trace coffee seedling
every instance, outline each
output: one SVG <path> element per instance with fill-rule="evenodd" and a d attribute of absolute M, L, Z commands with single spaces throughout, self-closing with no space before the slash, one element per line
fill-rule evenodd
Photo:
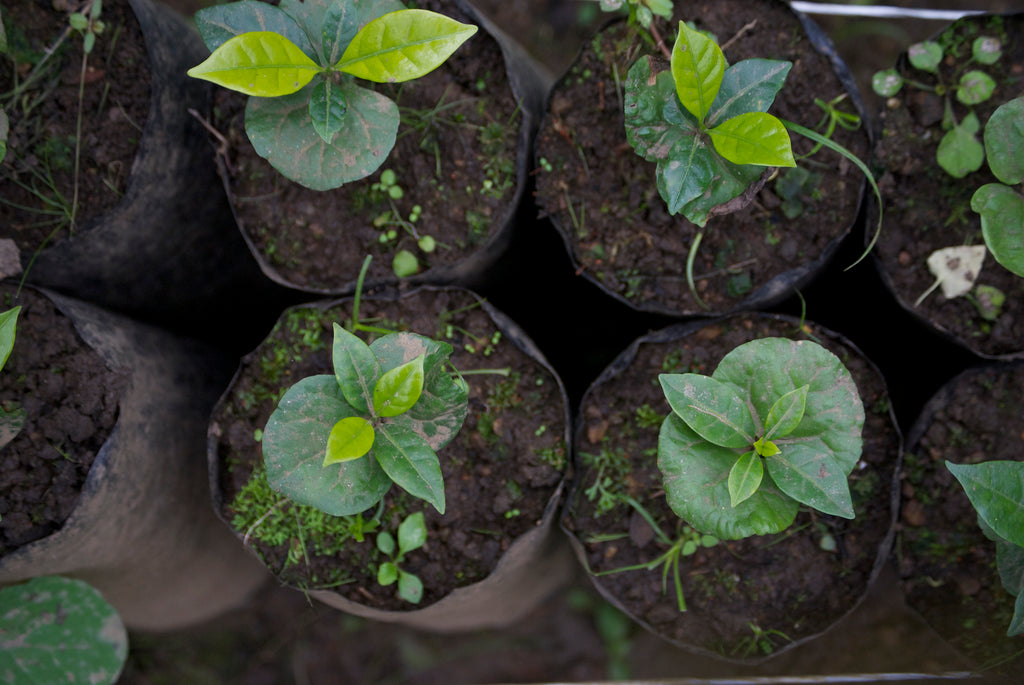
<path fill-rule="evenodd" d="M 387 531 L 379 532 L 376 538 L 377 549 L 391 559 L 378 567 L 378 583 L 382 586 L 388 586 L 397 582 L 398 596 L 414 605 L 421 601 L 423 592 L 423 584 L 418 576 L 401 568 L 405 554 L 423 546 L 428 538 L 423 512 L 417 512 L 408 516 L 399 526 L 397 533 L 397 547 L 394 537 Z"/>

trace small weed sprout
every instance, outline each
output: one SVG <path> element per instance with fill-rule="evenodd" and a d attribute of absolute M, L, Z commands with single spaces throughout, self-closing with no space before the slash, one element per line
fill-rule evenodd
<path fill-rule="evenodd" d="M 397 583 L 398 597 L 415 605 L 421 601 L 423 592 L 423 584 L 418 576 L 401 568 L 406 554 L 423 546 L 427 539 L 427 531 L 423 512 L 417 512 L 408 516 L 399 526 L 397 533 L 397 545 L 394 537 L 387 531 L 380 531 L 376 538 L 376 546 L 380 552 L 388 556 L 390 560 L 381 564 L 378 569 L 378 583 L 385 587 Z"/>
<path fill-rule="evenodd" d="M 16 306 L 0 314 L 0 372 L 5 365 L 13 348 L 17 330 L 17 319 L 21 310 L 21 306 Z M 14 407 L 0 406 L 0 449 L 14 439 L 23 428 L 27 415 L 22 407 Z"/>
<path fill-rule="evenodd" d="M 328 190 L 370 175 L 382 164 L 395 144 L 400 117 L 397 105 L 387 97 L 356 84 L 355 78 L 381 83 L 403 82 L 421 77 L 439 66 L 478 29 L 430 11 L 406 9 L 396 0 L 369 3 L 352 0 L 283 0 L 280 7 L 244 1 L 209 7 L 196 13 L 197 28 L 213 54 L 205 61 L 187 73 L 250 96 L 245 115 L 246 132 L 256 152 L 287 178 L 313 190 Z"/>
<path fill-rule="evenodd" d="M 695 529 L 724 540 L 780 532 L 793 523 L 801 503 L 827 514 L 853 519 L 854 512 L 847 478 L 861 456 L 864 409 L 851 374 L 834 354 L 814 342 L 765 337 L 739 346 L 725 356 L 711 376 L 696 374 L 660 374 L 659 381 L 673 411 L 661 426 L 658 447 L 658 463 L 670 509 Z"/>

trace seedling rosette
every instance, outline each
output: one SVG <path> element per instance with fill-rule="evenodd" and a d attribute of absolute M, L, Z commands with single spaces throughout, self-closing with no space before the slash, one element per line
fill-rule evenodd
<path fill-rule="evenodd" d="M 328 190 L 370 175 L 384 162 L 394 145 L 400 119 L 397 105 L 389 98 L 355 83 L 357 78 L 379 83 L 396 83 L 418 78 L 437 68 L 478 29 L 430 11 L 405 9 L 398 0 L 304 0 L 283 0 L 279 8 L 255 0 L 245 0 L 204 9 L 196 14 L 197 28 L 213 54 L 201 64 L 189 70 L 188 74 L 251 96 L 245 112 L 245 130 L 257 153 L 289 179 L 315 190 Z"/>
<path fill-rule="evenodd" d="M 674 512 L 697 530 L 726 540 L 779 532 L 793 523 L 801 503 L 824 513 L 852 519 L 854 512 L 847 479 L 861 455 L 864 411 L 853 377 L 836 356 L 814 342 L 765 337 L 741 345 L 725 356 L 711 376 L 689 373 L 658 376 L 673 413 L 662 424 L 658 446 L 658 467 L 662 471 L 667 501 Z"/>
<path fill-rule="evenodd" d="M 444 485 L 437 451 L 449 443 L 459 431 L 467 413 L 468 388 L 460 376 L 455 378 L 444 368 L 453 349 L 448 344 L 406 332 L 387 334 L 369 345 L 335 323 L 333 350 L 334 375 L 317 375 L 299 381 L 286 392 L 268 421 L 263 435 L 263 451 L 269 485 L 299 504 L 312 506 L 334 516 L 355 515 L 378 503 L 394 482 L 414 496 L 427 501 L 443 514 L 445 510 Z"/>

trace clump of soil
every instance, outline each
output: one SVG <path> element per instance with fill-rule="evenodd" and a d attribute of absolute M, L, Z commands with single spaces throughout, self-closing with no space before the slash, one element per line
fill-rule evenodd
<path fill-rule="evenodd" d="M 300 588 L 332 587 L 345 597 L 376 608 L 398 610 L 415 608 L 396 597 L 395 588 L 377 585 L 376 568 L 388 559 L 375 550 L 374 539 L 378 530 L 394 532 L 405 515 L 423 510 L 428 530 L 427 545 L 409 554 L 401 568 L 418 575 L 426 586 L 421 607 L 433 603 L 455 589 L 485 578 L 515 539 L 536 526 L 562 478 L 566 463 L 564 400 L 556 377 L 521 351 L 507 331 L 502 334 L 474 296 L 465 291 L 422 291 L 394 303 L 362 300 L 360 315 L 380 327 L 412 331 L 453 345 L 452 365 L 461 371 L 511 368 L 510 375 L 469 375 L 469 411 L 460 434 L 439 452 L 446 493 L 445 516 L 394 485 L 383 500 L 382 509 L 363 512 L 363 520 L 381 520 L 382 526 L 358 541 L 341 533 L 318 536 L 307 523 L 305 532 L 293 525 L 298 511 L 315 517 L 314 511 L 291 504 L 270 490 L 270 506 L 284 513 L 270 512 L 265 520 L 253 525 L 263 510 L 248 518 L 237 516 L 248 504 L 238 494 L 262 472 L 262 454 L 256 436 L 263 429 L 280 396 L 299 379 L 316 374 L 332 374 L 330 342 L 333 322 L 344 323 L 351 315 L 350 302 L 323 310 L 308 308 L 293 310 L 258 349 L 244 359 L 234 384 L 215 412 L 211 423 L 212 449 L 220 464 L 221 514 L 249 542 L 279 579 Z M 291 527 L 274 544 L 275 526 Z"/>
<path fill-rule="evenodd" d="M 27 415 L 21 432 L 0 451 L 0 557 L 19 547 L 58 531 L 74 509 L 94 459 L 116 424 L 119 402 L 128 380 L 125 374 L 109 370 L 101 358 L 82 341 L 69 318 L 60 313 L 48 299 L 32 290 L 23 290 L 18 297 L 14 285 L 0 285 L 4 311 L 21 304 L 14 347 L 0 375 L 0 404 L 8 411 L 20 406 Z"/>
<path fill-rule="evenodd" d="M 451 265 L 480 249 L 508 222 L 515 208 L 513 200 L 520 181 L 516 166 L 521 113 L 509 83 L 500 47 L 491 37 L 479 30 L 438 69 L 419 79 L 392 85 L 365 84 L 397 102 L 402 118 L 396 145 L 377 173 L 330 191 L 312 191 L 284 178 L 253 150 L 244 130 L 244 96 L 218 88 L 215 124 L 228 138 L 228 184 L 238 222 L 259 257 L 289 285 L 319 292 L 350 293 L 364 255 L 375 256 L 368 273 L 369 282 L 395 278 L 391 264 L 399 249 L 415 254 L 422 270 Z M 465 23 L 473 23 L 451 3 L 434 0 L 418 3 L 420 8 L 439 12 Z M 396 185 L 404 191 L 400 198 L 389 200 L 387 193 L 373 187 L 386 169 L 397 173 Z M 439 247 L 429 254 L 418 247 L 417 236 L 432 236 Z M 417 235 L 395 221 L 395 210 Z M 394 239 L 381 240 L 388 230 L 396 231 Z"/>
<path fill-rule="evenodd" d="M 902 503 L 900 527 L 895 552 L 907 602 L 953 646 L 986 670 L 993 667 L 998 672 L 1019 674 L 1024 662 L 1024 637 L 1007 638 L 1006 632 L 1014 613 L 1015 597 L 1003 588 L 997 569 L 995 544 L 984 536 L 977 522 L 977 515 L 961 486 L 944 463 L 972 464 L 984 461 L 1024 461 L 1021 443 L 1024 432 L 1024 368 L 1016 366 L 967 371 L 942 389 L 926 407 L 909 438 L 915 441 L 907 452 L 901 477 Z"/>
<path fill-rule="evenodd" d="M 82 36 L 68 30 L 68 12 L 53 9 L 49 3 L 27 2 L 11 3 L 4 8 L 4 24 L 8 34 L 9 53 L 0 57 L 0 93 L 9 93 L 29 79 L 38 67 L 40 75 L 18 101 L 35 103 L 27 115 L 22 106 L 0 100 L 10 119 L 8 151 L 0 172 L 0 238 L 13 239 L 21 252 L 30 255 L 43 246 L 64 239 L 114 207 L 123 196 L 150 108 L 150 68 L 142 31 L 126 0 L 104 2 L 101 18 L 105 26 L 88 58 L 86 74 L 82 77 Z M 80 168 L 78 176 L 78 206 L 74 227 L 70 226 L 70 214 L 74 200 L 75 160 L 80 81 L 84 82 L 82 105 Z M 59 43 L 51 58 L 43 58 L 49 48 Z"/>
<path fill-rule="evenodd" d="M 880 113 L 881 135 L 874 154 L 884 169 L 879 181 L 885 201 L 883 229 L 875 251 L 883 275 L 901 303 L 975 352 L 989 356 L 1010 355 L 1021 351 L 1024 338 L 1024 281 L 998 264 L 989 254 L 986 258 L 976 284 L 995 287 L 1007 295 L 1001 314 L 993 321 L 985 321 L 971 297 L 946 298 L 938 290 L 914 304 L 936 281 L 926 265 L 927 257 L 940 248 L 983 243 L 980 216 L 970 209 L 970 199 L 979 186 L 997 181 L 985 163 L 980 170 L 957 180 L 942 170 L 934 159 L 944 132 L 941 124 L 945 107 L 944 98 L 906 84 L 900 93 L 890 99 Z M 972 109 L 983 126 L 997 107 L 1020 94 L 1024 64 L 1024 22 L 1020 17 L 996 17 L 960 20 L 937 38 L 946 47 L 947 58 L 939 67 L 943 83 L 955 82 L 956 67 L 970 57 L 970 45 L 976 36 L 987 35 L 1001 38 L 1004 55 L 993 65 L 970 65 L 989 74 L 998 83 L 992 99 L 968 109 L 953 97 L 949 98 L 956 121 L 961 121 Z M 914 69 L 902 59 L 898 69 L 907 77 L 933 86 L 937 81 L 933 75 Z M 949 57 L 955 49 L 960 59 Z"/>
<path fill-rule="evenodd" d="M 681 645 L 739 659 L 760 656 L 820 632 L 851 610 L 863 596 L 883 557 L 893 518 L 893 479 L 899 456 L 899 435 L 889 411 L 888 396 L 880 375 L 853 347 L 813 325 L 801 330 L 795 320 L 736 317 L 709 326 L 676 341 L 643 343 L 632 363 L 613 378 L 592 387 L 582 401 L 578 456 L 580 470 L 566 525 L 578 539 L 587 564 L 595 575 L 652 561 L 668 549 L 654 539 L 652 527 L 618 496 L 627 495 L 641 503 L 673 541 L 682 533 L 684 523 L 668 508 L 657 463 L 657 446 L 661 420 L 671 412 L 657 379 L 659 373 L 712 373 L 723 356 L 744 342 L 770 336 L 815 340 L 837 355 L 850 370 L 865 408 L 862 457 L 849 479 L 856 518 L 849 520 L 802 508 L 793 526 L 779 534 L 718 543 L 681 559 L 680 574 L 687 612 L 679 613 L 672 580 L 663 586 L 662 569 L 621 572 L 594 579 L 605 593 L 660 635 Z M 609 491 L 616 497 L 602 504 L 601 491 Z M 824 550 L 826 536 L 836 543 L 833 550 Z"/>
<path fill-rule="evenodd" d="M 548 114 L 538 134 L 537 198 L 543 213 L 550 216 L 562 234 L 579 269 L 610 292 L 638 308 L 670 314 L 703 312 L 689 290 L 684 273 L 688 252 L 699 229 L 679 215 L 671 216 L 656 187 L 656 164 L 644 161 L 628 144 L 625 133 L 621 85 L 636 58 L 650 50 L 622 21 L 597 34 L 552 93 Z M 820 152 L 799 164 L 821 177 L 817 184 L 798 193 L 805 209 L 794 219 L 786 219 L 776 183 L 768 183 L 747 208 L 709 220 L 694 267 L 695 283 L 701 299 L 715 311 L 729 310 L 773 279 L 819 259 L 850 230 L 859 209 L 863 179 L 855 167 L 833 152 Z M 699 29 L 712 31 L 722 44 L 737 36 L 724 53 L 731 64 L 753 57 L 792 61 L 794 66 L 769 112 L 813 129 L 825 113 L 813 103 L 816 97 L 828 102 L 847 93 L 831 62 L 814 48 L 795 15 L 781 2 L 691 2 L 674 20 L 694 21 Z M 837 130 L 832 138 L 865 160 L 868 149 L 868 132 Z M 795 157 L 809 152 L 814 145 L 802 136 L 791 135 Z M 848 100 L 839 104 L 840 109 L 855 111 Z"/>

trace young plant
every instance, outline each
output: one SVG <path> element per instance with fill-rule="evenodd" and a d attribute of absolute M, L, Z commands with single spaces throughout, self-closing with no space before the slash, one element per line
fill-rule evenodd
<path fill-rule="evenodd" d="M 625 8 L 629 14 L 629 22 L 638 24 L 645 29 L 649 29 L 656 15 L 666 19 L 671 19 L 673 8 L 673 0 L 599 0 L 601 10 L 605 12 L 615 12 Z"/>
<path fill-rule="evenodd" d="M 994 461 L 970 465 L 947 462 L 946 466 L 961 484 L 978 516 L 978 523 L 985 535 L 996 544 L 997 567 L 1004 589 L 1016 598 L 1014 614 L 1007 632 L 1010 637 L 1024 633 L 1024 462 Z"/>
<path fill-rule="evenodd" d="M 659 380 L 673 412 L 664 422 L 659 435 L 658 464 L 663 476 L 667 501 L 672 510 L 695 529 L 723 540 L 781 532 L 793 522 L 802 503 L 829 515 L 853 518 L 854 514 L 847 478 L 861 455 L 864 410 L 852 376 L 837 357 L 816 343 L 767 337 L 741 345 L 725 356 L 711 376 L 689 373 L 659 375 Z"/>
<path fill-rule="evenodd" d="M 328 190 L 370 175 L 382 164 L 394 146 L 400 118 L 397 105 L 387 97 L 357 84 L 355 78 L 381 83 L 403 82 L 425 75 L 442 64 L 478 28 L 426 10 L 407 10 L 396 0 L 361 2 L 354 0 L 283 0 L 279 7 L 247 0 L 201 9 L 196 15 L 197 26 L 212 54 L 205 62 L 189 70 L 188 74 L 254 97 L 246 104 L 245 130 L 256 152 L 287 178 L 315 190 Z"/>
<path fill-rule="evenodd" d="M 37 578 L 0 590 L 0 673 L 6 683 L 67 683 L 71 682 L 111 684 L 117 681 L 128 653 L 128 635 L 117 611 L 93 588 L 83 581 L 54 576 Z"/>
<path fill-rule="evenodd" d="M 263 436 L 263 452 L 269 486 L 298 503 L 308 505 L 335 516 L 354 515 L 378 503 L 394 482 L 414 496 L 429 502 L 443 515 L 445 508 L 444 485 L 437 452 L 459 432 L 467 412 L 468 389 L 461 377 L 452 377 L 445 368 L 452 346 L 408 332 L 390 333 L 368 345 L 335 323 L 333 349 L 334 375 L 309 376 L 287 390 L 267 422 Z"/>
<path fill-rule="evenodd" d="M 423 512 L 417 512 L 408 516 L 399 526 L 397 533 L 397 546 L 394 538 L 387 530 L 377 534 L 376 543 L 378 550 L 389 557 L 390 561 L 381 564 L 378 570 L 378 581 L 381 586 L 389 586 L 397 582 L 398 597 L 416 605 L 422 600 L 423 585 L 418 576 L 402 569 L 400 565 L 404 560 L 404 555 L 423 546 L 428 538 Z"/>
<path fill-rule="evenodd" d="M 2 370 L 13 348 L 16 336 L 17 318 L 21 310 L 21 306 L 17 306 L 0 314 L 0 370 Z M 16 437 L 23 427 L 25 422 L 26 416 L 24 409 L 17 407 L 10 409 L 0 406 L 0 449 Z"/>

